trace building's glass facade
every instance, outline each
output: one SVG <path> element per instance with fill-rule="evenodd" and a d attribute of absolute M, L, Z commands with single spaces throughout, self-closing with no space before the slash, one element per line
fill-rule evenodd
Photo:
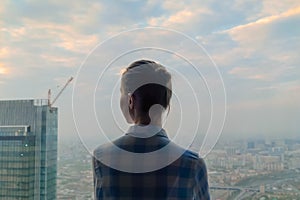
<path fill-rule="evenodd" d="M 57 108 L 49 108 L 46 100 L 7 100 L 5 101 L 0 101 L 0 199 L 32 199 L 51 200 L 56 199 L 56 185 L 57 163 Z"/>

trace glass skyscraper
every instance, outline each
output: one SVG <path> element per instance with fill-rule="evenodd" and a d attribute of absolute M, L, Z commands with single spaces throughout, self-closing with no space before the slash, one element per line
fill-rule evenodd
<path fill-rule="evenodd" d="M 51 200 L 56 199 L 57 154 L 57 108 L 50 108 L 46 99 L 40 100 L 0 100 L 0 199 L 11 200 L 15 199 Z"/>

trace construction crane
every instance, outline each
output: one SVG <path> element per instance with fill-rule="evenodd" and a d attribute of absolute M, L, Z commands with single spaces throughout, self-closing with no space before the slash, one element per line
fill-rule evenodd
<path fill-rule="evenodd" d="M 60 96 L 65 89 L 73 79 L 73 77 L 70 77 L 63 87 L 56 96 L 53 100 L 52 102 L 51 99 L 51 89 L 48 90 L 48 105 L 51 111 L 52 106 Z"/>

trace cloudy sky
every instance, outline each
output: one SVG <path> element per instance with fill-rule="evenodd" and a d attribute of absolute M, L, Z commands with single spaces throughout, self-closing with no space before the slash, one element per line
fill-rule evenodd
<path fill-rule="evenodd" d="M 283 135 L 292 137 L 299 133 L 300 129 L 299 121 L 300 117 L 300 60 L 299 56 L 300 48 L 300 2 L 296 0 L 265 0 L 191 1 L 158 0 L 138 1 L 134 0 L 120 1 L 79 1 L 57 0 L 50 1 L 26 0 L 18 1 L 2 0 L 0 6 L 0 99 L 33 98 L 47 98 L 47 90 L 51 88 L 55 96 L 70 76 L 75 76 L 84 60 L 91 50 L 97 45 L 118 33 L 136 28 L 153 27 L 159 27 L 175 30 L 186 34 L 204 47 L 218 68 L 226 89 L 227 105 L 227 112 L 225 124 L 222 136 L 243 136 L 248 137 L 263 135 L 270 137 Z M 60 133 L 62 138 L 76 137 L 72 115 L 72 90 L 73 82 L 56 103 L 60 110 Z M 130 43 L 139 44 L 143 47 L 143 42 L 151 40 L 154 46 L 180 45 L 176 38 L 164 39 L 163 33 L 158 32 L 148 35 L 144 32 L 136 37 L 131 37 L 129 41 L 122 40 L 117 46 L 111 45 L 107 47 L 107 55 L 102 52 L 101 56 L 107 58 L 109 53 L 119 49 L 120 45 L 130 49 Z M 138 59 L 140 55 L 159 56 L 158 61 L 163 63 L 170 59 L 159 54 L 146 53 L 134 54 L 124 59 L 124 63 Z M 189 50 L 185 56 L 196 62 L 202 55 L 196 51 Z M 101 71 L 104 67 L 91 58 L 89 65 L 94 66 Z M 189 73 L 184 74 L 188 80 Z M 215 104 L 222 102 L 217 99 Z M 204 73 L 209 69 L 203 68 Z M 188 104 L 187 100 L 182 102 Z"/>

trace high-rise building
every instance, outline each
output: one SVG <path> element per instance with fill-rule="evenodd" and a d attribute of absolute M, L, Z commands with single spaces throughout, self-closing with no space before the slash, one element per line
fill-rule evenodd
<path fill-rule="evenodd" d="M 51 200 L 56 199 L 57 156 L 57 132 L 58 128 L 57 117 L 57 108 L 50 108 L 46 99 L 41 100 L 0 100 L 0 199 L 10 200 L 11 199 Z"/>

